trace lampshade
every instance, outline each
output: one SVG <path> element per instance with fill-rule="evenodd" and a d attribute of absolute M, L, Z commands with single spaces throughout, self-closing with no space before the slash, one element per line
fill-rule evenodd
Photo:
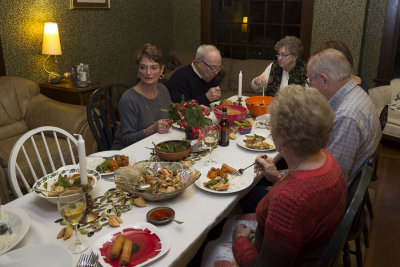
<path fill-rule="evenodd" d="M 42 54 L 53 55 L 60 55 L 62 54 L 59 36 L 57 24 L 58 23 L 46 22 L 44 27 L 43 42 L 42 50 Z"/>

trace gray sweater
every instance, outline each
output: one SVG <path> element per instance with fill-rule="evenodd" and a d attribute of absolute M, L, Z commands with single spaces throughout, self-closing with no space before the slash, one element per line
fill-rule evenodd
<path fill-rule="evenodd" d="M 168 111 L 161 111 L 161 109 L 168 110 L 171 102 L 170 96 L 167 88 L 162 84 L 158 83 L 157 87 L 158 89 L 158 96 L 154 99 L 149 99 L 138 93 L 132 88 L 126 91 L 121 98 L 118 106 L 120 118 L 120 124 L 115 134 L 115 138 L 112 147 L 113 150 L 119 150 L 136 142 L 146 137 L 144 130 L 145 129 L 160 119 L 168 118 Z"/>

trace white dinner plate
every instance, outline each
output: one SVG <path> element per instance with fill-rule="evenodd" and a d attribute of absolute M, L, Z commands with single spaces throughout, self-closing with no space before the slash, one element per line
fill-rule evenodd
<path fill-rule="evenodd" d="M 108 157 L 112 157 L 116 155 L 124 155 L 119 152 L 121 151 L 111 150 L 109 151 L 105 151 L 96 153 L 91 155 L 87 157 L 87 168 L 90 169 L 96 170 L 97 166 L 104 162 L 104 160 Z M 129 164 L 132 165 L 136 162 L 135 158 L 130 156 L 128 156 L 129 158 Z M 113 172 L 108 172 L 104 173 L 100 173 L 100 175 L 112 175 L 115 173 Z"/>
<path fill-rule="evenodd" d="M 0 267 L 41 267 L 46 266 L 69 267 L 73 267 L 73 259 L 72 255 L 65 249 L 61 247 L 53 245 L 34 245 L 36 246 L 24 247 L 20 248 L 12 251 L 0 256 Z"/>
<path fill-rule="evenodd" d="M 199 178 L 199 179 L 195 181 L 195 185 L 201 189 L 205 191 L 206 191 L 219 194 L 228 194 L 238 192 L 244 189 L 245 189 L 251 185 L 253 181 L 253 178 L 248 177 L 244 176 L 236 176 L 228 175 L 228 180 L 229 178 L 228 184 L 230 185 L 226 191 L 218 191 L 210 189 L 204 186 L 204 182 L 209 182 L 207 181 L 211 180 L 204 175 Z M 241 184 L 235 187 L 231 187 L 231 179 L 241 179 L 243 180 Z"/>
<path fill-rule="evenodd" d="M 6 218 L 6 222 L 9 227 L 8 233 L 4 234 L 0 236 L 0 256 L 15 247 L 24 237 L 28 231 L 30 226 L 30 220 L 28 215 L 21 209 L 13 207 L 13 208 L 2 206 L 2 211 L 3 215 L 1 216 Z M 9 237 L 14 236 L 14 238 L 6 244 L 3 244 L 6 238 L 7 234 L 9 239 Z"/>
<path fill-rule="evenodd" d="M 246 147 L 245 140 L 248 138 L 244 137 L 243 138 L 237 139 L 237 144 L 241 147 L 248 150 L 260 152 L 268 152 L 275 151 L 275 147 L 272 149 L 255 149 Z M 274 141 L 273 143 L 272 139 L 267 138 L 265 141 L 270 144 L 274 145 Z"/>
<path fill-rule="evenodd" d="M 127 229 L 131 228 L 136 229 L 150 230 L 151 233 L 157 235 L 160 240 L 161 245 L 161 249 L 159 253 L 153 257 L 142 263 L 134 266 L 136 267 L 145 265 L 159 258 L 165 254 L 169 249 L 169 244 L 164 236 L 160 232 L 157 227 L 153 226 L 152 224 L 146 223 L 137 224 L 130 226 L 126 227 L 117 229 L 103 236 L 96 240 L 93 246 L 93 252 L 98 253 L 99 257 L 99 261 L 103 267 L 112 266 L 103 260 L 110 255 L 103 256 L 100 250 L 104 244 L 111 241 L 113 236 L 118 233 L 123 233 Z M 133 253 L 131 257 L 135 257 Z"/>

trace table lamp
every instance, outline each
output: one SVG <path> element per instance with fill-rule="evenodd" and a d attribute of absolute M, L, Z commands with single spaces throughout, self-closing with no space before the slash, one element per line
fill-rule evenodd
<path fill-rule="evenodd" d="M 56 83 L 60 80 L 60 76 L 59 74 L 55 72 L 51 72 L 47 70 L 45 65 L 48 58 L 52 55 L 57 56 L 55 55 L 60 55 L 62 54 L 59 36 L 58 30 L 57 23 L 50 22 L 46 22 L 44 28 L 42 54 L 48 55 L 44 61 L 43 66 L 45 70 L 49 75 L 48 79 L 50 83 Z M 57 58 L 55 58 L 55 62 L 57 62 Z"/>

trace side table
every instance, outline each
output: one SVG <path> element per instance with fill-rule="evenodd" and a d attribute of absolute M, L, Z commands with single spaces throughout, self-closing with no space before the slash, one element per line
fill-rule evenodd
<path fill-rule="evenodd" d="M 93 82 L 87 87 L 78 87 L 72 84 L 72 82 L 68 80 L 61 80 L 59 83 L 53 84 L 48 83 L 40 84 L 40 92 L 44 95 L 52 99 L 65 103 L 83 105 L 87 105 L 88 102 L 92 93 L 99 88 L 107 84 L 102 82 Z"/>

